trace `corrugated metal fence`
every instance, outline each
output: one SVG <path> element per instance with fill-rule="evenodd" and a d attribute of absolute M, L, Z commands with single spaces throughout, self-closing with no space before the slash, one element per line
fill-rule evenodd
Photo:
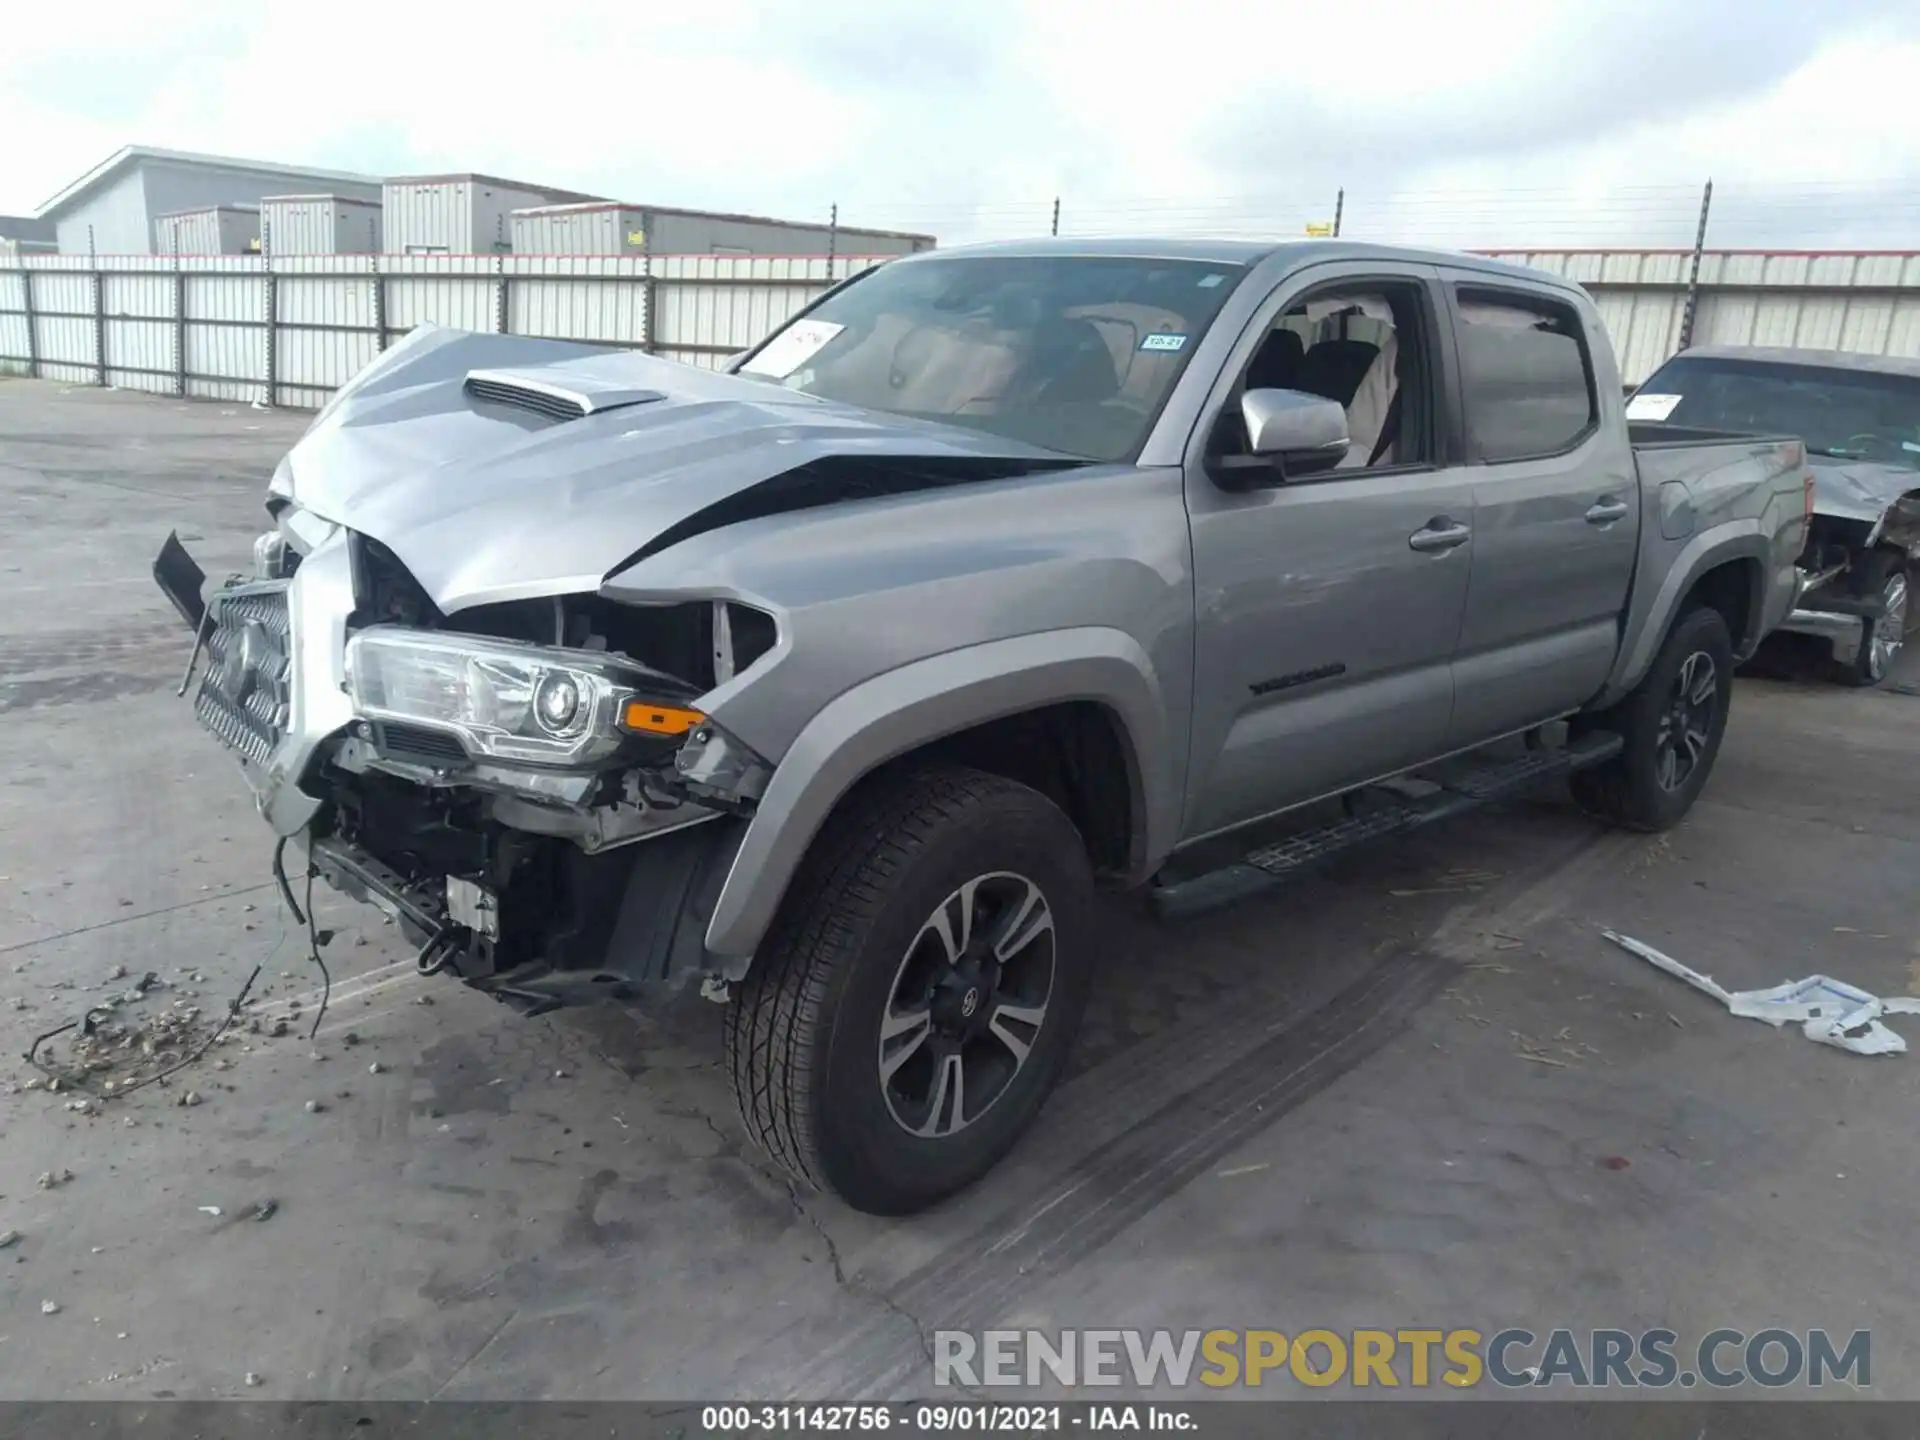
<path fill-rule="evenodd" d="M 0 259 L 0 371 L 177 394 L 315 408 L 392 339 L 421 322 L 632 347 L 706 367 L 760 339 L 833 282 L 877 262 L 871 257 L 451 256 L 325 256 L 168 258 L 51 256 Z M 1638 383 L 1681 346 L 1692 302 L 1691 343 L 1792 345 L 1920 357 L 1920 254 L 1705 251 L 1695 277 L 1690 251 L 1555 250 L 1494 253 L 1571 277 L 1593 292 L 1629 383 Z"/>
<path fill-rule="evenodd" d="M 1694 278 L 1691 251 L 1536 250 L 1487 252 L 1576 280 L 1592 294 L 1614 345 L 1624 381 L 1641 382 L 1684 344 L 1782 346 L 1920 358 L 1920 252 L 1821 252 L 1704 251 Z M 1693 302 L 1689 339 L 1688 305 Z"/>
<path fill-rule="evenodd" d="M 867 257 L 644 257 L 324 255 L 274 257 L 122 257 L 40 256 L 0 262 L 0 371 L 162 393 L 315 408 L 396 337 L 421 323 L 586 341 L 637 349 L 706 367 L 752 344 L 839 279 L 877 262 Z"/>

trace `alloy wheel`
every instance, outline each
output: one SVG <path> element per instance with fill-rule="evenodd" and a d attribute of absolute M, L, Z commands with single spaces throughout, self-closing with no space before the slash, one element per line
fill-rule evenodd
<path fill-rule="evenodd" d="M 1704 651 L 1693 651 L 1681 665 L 1665 712 L 1661 718 L 1655 744 L 1655 778 L 1661 789 L 1671 792 L 1683 787 L 1701 764 L 1711 735 L 1720 693 L 1719 673 L 1712 657 Z"/>
<path fill-rule="evenodd" d="M 1867 637 L 1866 669 L 1868 677 L 1876 683 L 1886 677 L 1903 646 L 1908 614 L 1908 581 L 1905 574 L 1897 573 L 1888 578 L 1882 593 L 1884 612 L 1873 625 Z"/>
<path fill-rule="evenodd" d="M 1013 872 L 990 872 L 971 879 L 951 893 L 924 922 L 908 946 L 893 979 L 880 1028 L 878 1066 L 880 1084 L 893 1120 L 912 1134 L 933 1139 L 951 1135 L 976 1122 L 1002 1096 L 1026 1064 L 1045 1022 L 1054 987 L 1056 938 L 1052 910 L 1036 882 Z"/>

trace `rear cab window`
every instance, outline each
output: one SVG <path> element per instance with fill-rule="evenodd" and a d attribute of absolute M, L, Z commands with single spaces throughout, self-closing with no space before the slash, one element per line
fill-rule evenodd
<path fill-rule="evenodd" d="M 1599 405 L 1589 344 L 1574 307 L 1542 297 L 1487 286 L 1461 285 L 1455 289 L 1456 331 L 1469 457 L 1487 464 L 1554 457 L 1576 448 L 1598 427 Z"/>

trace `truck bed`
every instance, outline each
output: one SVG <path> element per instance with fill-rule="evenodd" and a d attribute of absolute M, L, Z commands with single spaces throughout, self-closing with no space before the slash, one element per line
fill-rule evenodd
<path fill-rule="evenodd" d="M 1760 479 L 1790 471 L 1798 478 L 1807 468 L 1802 440 L 1785 435 L 1752 435 L 1649 422 L 1629 422 L 1629 438 L 1642 479 L 1654 494 L 1660 485 L 1670 482 L 1713 482 L 1715 487 L 1728 482 L 1744 486 Z M 1734 467 L 1739 467 L 1738 473 L 1725 473 Z M 1695 495 L 1696 505 L 1704 497 Z"/>
<path fill-rule="evenodd" d="M 1617 698 L 1630 678 L 1640 673 L 1664 630 L 1672 592 L 1691 586 L 1699 563 L 1692 557 L 1713 533 L 1741 532 L 1738 545 L 1758 568 L 1751 621 L 1736 638 L 1736 654 L 1744 659 L 1786 617 L 1799 590 L 1796 564 L 1807 538 L 1807 466 L 1803 441 L 1787 436 L 1743 435 L 1655 423 L 1629 422 L 1629 438 L 1640 481 L 1642 513 L 1638 575 L 1666 577 L 1663 587 L 1636 584 L 1630 596 L 1623 631 L 1622 661 L 1607 698 Z"/>

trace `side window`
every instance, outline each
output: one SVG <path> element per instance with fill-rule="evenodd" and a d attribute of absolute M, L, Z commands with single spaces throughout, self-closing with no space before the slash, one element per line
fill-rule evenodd
<path fill-rule="evenodd" d="M 1212 450 L 1219 454 L 1244 453 L 1245 437 L 1238 410 L 1238 395 L 1252 389 L 1294 390 L 1337 401 L 1346 409 L 1351 446 L 1340 470 L 1376 469 L 1431 463 L 1434 456 L 1431 372 L 1424 307 L 1419 286 L 1404 282 L 1356 281 L 1313 292 L 1272 318 L 1214 432 Z"/>
<path fill-rule="evenodd" d="M 1598 408 L 1590 356 L 1577 314 L 1571 307 L 1501 291 L 1461 287 L 1455 292 L 1459 319 L 1458 338 L 1469 454 L 1488 463 L 1551 456 L 1570 449 L 1597 424 Z"/>

